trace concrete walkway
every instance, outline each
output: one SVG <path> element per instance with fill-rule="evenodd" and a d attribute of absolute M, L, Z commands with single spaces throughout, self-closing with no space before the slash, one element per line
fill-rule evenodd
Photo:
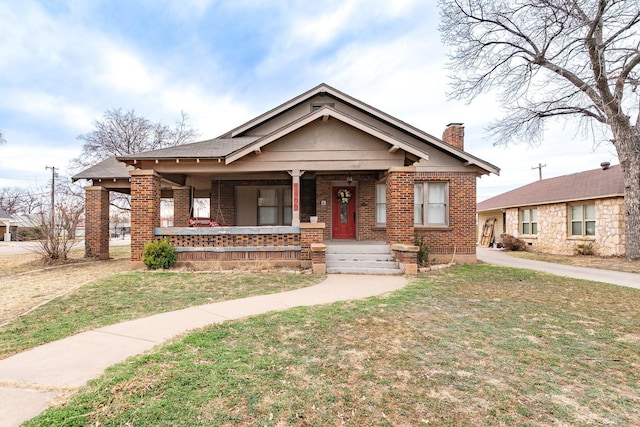
<path fill-rule="evenodd" d="M 209 304 L 161 314 L 113 325 L 82 333 L 29 350 L 0 361 L 0 426 L 16 426 L 37 415 L 53 403 L 60 395 L 84 385 L 88 380 L 98 377 L 107 367 L 144 352 L 182 333 L 208 325 L 271 311 L 364 298 L 397 290 L 407 284 L 405 276 L 329 275 L 326 280 L 317 285 L 292 291 Z"/>
<path fill-rule="evenodd" d="M 568 265 L 520 258 L 511 256 L 502 250 L 490 248 L 485 248 L 477 247 L 477 259 L 487 263 L 502 266 L 513 267 L 541 271 L 557 275 L 606 283 L 636 288 L 640 289 L 640 274 L 629 273 Z"/>

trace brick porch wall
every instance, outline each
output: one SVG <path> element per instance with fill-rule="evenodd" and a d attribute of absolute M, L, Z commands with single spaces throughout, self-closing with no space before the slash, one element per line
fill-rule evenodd
<path fill-rule="evenodd" d="M 86 220 L 85 231 L 85 257 L 90 258 L 109 259 L 109 191 L 99 186 L 91 186 L 85 188 L 86 199 L 85 202 L 85 216 Z"/>
<path fill-rule="evenodd" d="M 174 219 L 173 223 L 175 227 L 187 226 L 191 210 L 191 191 L 190 187 L 173 187 L 174 213 Z"/>
<path fill-rule="evenodd" d="M 160 223 L 160 178 L 158 174 L 151 170 L 134 170 L 130 172 L 131 178 L 131 261 L 141 261 L 145 243 L 155 240 L 154 231 L 154 227 L 159 227 Z"/>
<path fill-rule="evenodd" d="M 414 232 L 419 236 L 423 236 L 430 251 L 430 258 L 450 261 L 454 252 L 462 259 L 467 259 L 470 263 L 475 259 L 476 249 L 476 173 L 456 172 L 417 172 L 415 178 L 416 182 L 444 181 L 449 183 L 449 226 L 442 228 L 427 228 L 417 227 Z"/>

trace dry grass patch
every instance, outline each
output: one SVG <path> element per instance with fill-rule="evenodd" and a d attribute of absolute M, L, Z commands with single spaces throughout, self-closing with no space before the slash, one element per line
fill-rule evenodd
<path fill-rule="evenodd" d="M 511 256 L 542 261 L 592 268 L 625 272 L 640 274 L 640 260 L 632 261 L 628 261 L 623 257 L 603 257 L 582 255 L 568 256 L 556 255 L 531 252 L 506 252 Z"/>
<path fill-rule="evenodd" d="M 89 386 L 67 406 L 46 413 L 28 425 L 207 425 L 351 425 L 474 425 L 640 425 L 640 344 L 632 338 L 640 335 L 639 291 L 526 271 L 481 265 L 460 267 L 416 279 L 413 284 L 385 298 L 376 298 L 321 307 L 300 308 L 213 326 L 144 356 L 123 363 Z M 158 366 L 169 367 L 160 383 L 138 394 L 119 392 L 117 385 L 140 381 L 143 386 Z M 114 391 L 113 404 L 102 405 Z"/>

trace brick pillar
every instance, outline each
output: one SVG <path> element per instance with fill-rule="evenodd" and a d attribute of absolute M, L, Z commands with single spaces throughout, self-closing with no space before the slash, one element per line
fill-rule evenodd
<path fill-rule="evenodd" d="M 413 244 L 414 238 L 414 189 L 415 167 L 395 167 L 389 169 L 386 182 L 386 217 L 387 221 L 386 230 L 386 239 L 388 244 Z"/>
<path fill-rule="evenodd" d="M 85 257 L 90 258 L 109 259 L 109 191 L 100 186 L 90 186 L 85 188 Z"/>
<path fill-rule="evenodd" d="M 175 227 L 187 227 L 191 212 L 191 191 L 190 187 L 173 187 L 174 214 L 173 225 Z"/>
<path fill-rule="evenodd" d="M 145 243 L 149 242 L 154 240 L 154 228 L 160 226 L 160 201 L 161 197 L 160 186 L 160 177 L 155 171 L 151 170 L 130 170 L 131 180 L 131 261 L 141 261 Z"/>

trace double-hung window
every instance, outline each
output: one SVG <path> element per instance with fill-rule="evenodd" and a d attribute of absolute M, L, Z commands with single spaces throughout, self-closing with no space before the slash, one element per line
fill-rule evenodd
<path fill-rule="evenodd" d="M 386 225 L 386 183 L 382 182 L 376 184 L 376 224 L 381 225 Z"/>
<path fill-rule="evenodd" d="M 527 208 L 525 209 L 521 209 L 520 214 L 520 230 L 522 234 L 527 235 L 537 235 L 537 229 L 538 231 L 537 222 L 537 208 Z"/>
<path fill-rule="evenodd" d="M 595 203 L 585 203 L 583 204 L 575 204 L 570 206 L 570 230 L 572 236 L 595 236 L 596 221 L 595 216 Z"/>
<path fill-rule="evenodd" d="M 447 226 L 449 222 L 448 208 L 449 206 L 449 194 L 447 182 L 424 182 L 422 183 L 416 183 L 414 187 L 414 224 L 426 226 Z"/>

